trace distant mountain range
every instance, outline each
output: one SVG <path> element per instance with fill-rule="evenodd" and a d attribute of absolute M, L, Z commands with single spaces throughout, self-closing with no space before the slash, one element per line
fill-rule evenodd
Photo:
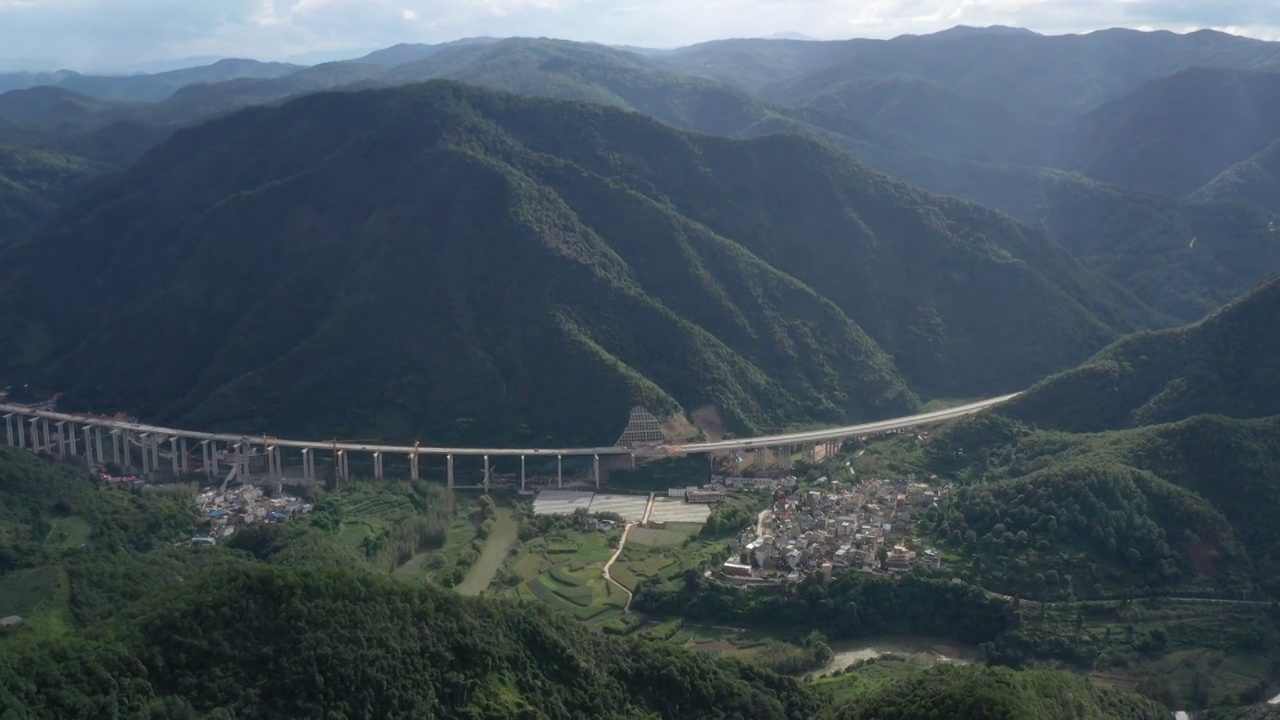
<path fill-rule="evenodd" d="M 524 147 L 591 174 L 591 192 L 618 216 L 596 220 L 565 185 L 504 156 L 501 162 L 564 208 L 538 210 L 538 217 L 577 217 L 626 268 L 641 261 L 617 245 L 622 226 L 644 216 L 629 192 L 663 207 L 655 248 L 675 233 L 727 242 L 753 259 L 732 271 L 713 263 L 694 286 L 754 286 L 776 272 L 831 307 L 803 320 L 839 330 L 838 351 L 782 330 L 762 299 L 726 299 L 724 318 L 701 317 L 654 278 L 638 281 L 642 294 L 725 345 L 715 370 L 690 371 L 688 353 L 671 355 L 670 378 L 600 339 L 597 325 L 559 325 L 629 372 L 607 372 L 618 405 L 642 400 L 668 412 L 715 404 L 739 430 L 851 418 L 914 407 L 922 399 L 1016 389 L 1076 362 L 1124 333 L 1197 321 L 1280 269 L 1277 86 L 1280 45 L 1208 31 L 1182 35 L 1114 30 L 1056 38 L 1011 28 L 961 28 L 926 36 L 826 42 L 787 39 L 723 40 L 663 52 L 552 40 L 475 38 L 437 45 L 398 45 L 352 60 L 306 67 L 235 60 L 151 75 L 95 77 L 66 73 L 3 81 L 30 85 L 0 95 L 0 244 L 41 268 L 55 261 L 40 246 L 79 253 L 85 240 L 126 267 L 153 232 L 224 234 L 248 219 L 223 215 L 274 183 L 295 183 L 282 171 L 368 175 L 370 188 L 436 181 L 416 170 L 402 179 L 337 156 L 360 143 L 332 127 L 411 147 L 413 122 Z M 244 407 L 251 360 L 204 371 L 207 356 L 173 374 L 170 390 L 124 396 L 124 388 L 78 387 L 87 402 L 128 402 L 176 417 L 230 422 Z M 311 93 L 394 87 L 443 78 L 504 92 L 591 103 L 649 116 L 675 129 L 756 142 L 717 144 L 621 113 L 582 116 L 583 105 L 538 105 L 586 133 L 574 146 L 550 142 L 561 135 L 530 114 L 513 124 L 487 110 L 499 95 L 456 102 L 436 85 L 393 102 L 378 94 L 291 103 Z M 136 355 L 118 346 L 68 343 L 90 328 L 15 313 L 8 328 L 24 340 L 0 367 L 66 383 L 81 363 Z M 484 417 L 507 431 L 564 436 L 570 425 L 534 414 L 512 367 L 496 361 L 495 382 L 510 397 L 456 421 L 464 436 Z M 228 129 L 272 117 L 322 129 L 305 141 L 265 132 L 253 142 Z M 211 175 L 195 137 L 272 167 L 226 167 L 227 176 Z M 299 194 L 260 219 L 278 232 L 321 210 Z M 433 400 L 384 421 L 388 433 L 436 419 Z M 780 332 L 791 337 L 786 364 L 763 360 L 761 341 Z M 421 103 L 414 122 L 348 114 Z M 504 327 L 515 308 L 499 304 L 475 315 Z M 670 379 L 691 372 L 721 396 L 696 392 Z M 999 213 L 894 184 L 873 169 L 926 190 L 978 203 Z M 133 313 L 145 300 L 131 287 L 118 300 Z M 755 341 L 729 340 L 726 327 L 751 327 Z M 465 341 L 480 356 L 497 352 L 488 338 Z M 387 201 L 404 213 L 434 196 Z M 106 208 L 127 205 L 137 214 L 108 222 Z M 283 103 L 292 109 L 279 115 L 242 108 Z M 157 220 L 109 241 L 143 215 Z M 227 318 L 257 316 L 233 302 Z M 370 218 L 333 221 L 353 232 Z M 345 180 L 333 197 L 361 196 Z M 423 152 L 455 152 L 454 140 Z M 317 307 L 314 327 L 332 325 Z M 161 277 L 184 270 L 160 264 Z M 192 214 L 182 230 L 177 208 Z M 646 139 L 618 135 L 615 124 Z"/>

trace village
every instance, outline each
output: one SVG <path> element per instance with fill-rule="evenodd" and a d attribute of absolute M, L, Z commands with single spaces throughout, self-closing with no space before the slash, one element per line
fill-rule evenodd
<path fill-rule="evenodd" d="M 917 546 L 909 532 L 912 515 L 946 500 L 948 489 L 937 489 L 909 478 L 890 480 L 867 479 L 855 484 L 822 478 L 815 481 L 818 488 L 781 498 L 761 514 L 757 525 L 746 530 L 734 540 L 730 559 L 722 565 L 718 572 L 727 583 L 742 586 L 796 582 L 813 573 L 820 573 L 829 580 L 833 574 L 853 569 L 872 574 L 910 572 L 918 563 L 935 570 L 942 566 L 938 551 Z"/>

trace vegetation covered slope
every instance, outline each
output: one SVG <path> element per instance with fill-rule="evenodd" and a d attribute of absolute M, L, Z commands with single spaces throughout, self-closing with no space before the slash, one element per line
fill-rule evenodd
<path fill-rule="evenodd" d="M 1238 202 L 1250 204 L 1274 213 L 1280 213 L 1280 137 L 1259 153 L 1226 169 L 1194 194 L 1197 199 Z"/>
<path fill-rule="evenodd" d="M 872 173 L 814 141 L 775 135 L 748 142 L 684 135 L 639 115 L 604 108 L 494 94 L 446 82 L 391 90 L 310 96 L 277 109 L 250 110 L 179 134 L 3 262 L 4 324 L 15 339 L 2 363 L 69 391 L 68 400 L 106 408 L 129 407 L 173 420 L 360 437 L 407 437 L 416 430 L 441 439 L 612 441 L 627 408 L 639 402 L 664 415 L 714 403 L 737 430 L 884 416 L 917 407 L 903 376 L 923 394 L 975 395 L 1019 386 L 1148 321 L 1139 304 L 1030 230 L 976 206 L 931 198 Z M 29 313 L 23 292 L 49 289 L 48 266 L 69 300 Z"/>
<path fill-rule="evenodd" d="M 1239 300 L 1199 322 L 1180 328 L 1132 335 L 1116 342 L 1077 368 L 1047 378 L 1010 403 L 1002 412 L 1047 427 L 1078 431 L 1094 431 L 1172 421 L 1206 413 L 1242 417 L 1262 417 L 1280 414 L 1280 393 L 1274 361 L 1280 349 L 1280 277 L 1273 277 Z"/>
<path fill-rule="evenodd" d="M 1250 158 L 1280 136 L 1280 72 L 1253 72 L 1220 68 L 1195 68 L 1148 83 L 1131 94 L 1102 106 L 1073 122 L 1064 160 L 1067 166 L 1104 181 L 1142 190 L 1180 196 L 1191 194 L 1232 165 Z"/>
<path fill-rule="evenodd" d="M 77 156 L 25 147 L 0 144 L 0 244 L 40 225 L 104 169 L 101 165 Z"/>
<path fill-rule="evenodd" d="M 1236 591 L 1257 586 L 1274 593 L 1280 560 L 1280 535 L 1267 517 L 1280 496 L 1275 480 L 1280 469 L 1280 446 L 1277 419 L 1236 420 L 1217 416 L 1199 416 L 1179 422 L 1098 434 L 1068 434 L 1055 431 L 1035 431 L 994 414 L 950 424 L 930 437 L 924 450 L 929 470 L 964 480 L 954 502 L 927 515 L 925 524 L 941 541 L 982 560 L 974 569 L 992 588 L 1061 598 L 1070 586 L 1076 598 L 1147 588 L 1186 593 L 1201 585 L 1236 598 Z"/>
<path fill-rule="evenodd" d="M 819 709 L 814 697 L 791 680 L 664 645 L 604 637 L 533 607 L 466 599 L 440 589 L 413 589 L 395 581 L 339 570 L 306 570 L 261 566 L 212 569 L 133 607 L 116 620 L 78 636 L 58 639 L 16 638 L 0 648 L 0 692 L 6 706 L 39 718 L 89 718 L 136 712 L 143 717 L 193 718 L 200 717 L 407 717 L 650 718 L 717 717 L 804 718 Z"/>
<path fill-rule="evenodd" d="M 1203 195 L 1191 200 L 1140 192 L 1102 183 L 1077 173 L 996 163 L 980 163 L 953 158 L 899 154 L 876 160 L 875 165 L 924 189 L 971 200 L 1009 214 L 1052 238 L 1092 269 L 1118 283 L 1152 307 L 1182 322 L 1191 322 L 1243 294 L 1280 267 L 1280 217 L 1260 207 L 1215 200 Z"/>
<path fill-rule="evenodd" d="M 1046 36 L 1022 29 L 1002 27 L 982 28 L 959 27 L 927 35 L 908 35 L 886 40 L 861 39 L 827 42 L 776 40 L 725 40 L 690 46 L 662 56 L 662 60 L 691 72 L 748 87 L 770 101 L 796 105 L 851 77 L 889 74 L 910 75 L 936 82 L 961 95 L 986 99 L 1038 119 L 1051 120 L 1076 116 L 1130 92 L 1146 82 L 1190 68 L 1204 66 L 1249 69 L 1280 68 L 1280 45 L 1214 31 L 1201 31 L 1181 35 L 1168 32 L 1145 33 L 1124 29 L 1109 29 L 1081 35 Z"/>
<path fill-rule="evenodd" d="M 1066 672 L 1040 670 L 1017 672 L 1004 668 L 941 664 L 930 668 L 908 673 L 873 686 L 828 716 L 836 720 L 916 720 L 924 718 L 981 718 L 985 720 L 1109 720 L 1113 718 L 1132 720 L 1164 720 L 1171 712 L 1158 703 L 1136 695 L 1093 685 L 1086 679 Z"/>

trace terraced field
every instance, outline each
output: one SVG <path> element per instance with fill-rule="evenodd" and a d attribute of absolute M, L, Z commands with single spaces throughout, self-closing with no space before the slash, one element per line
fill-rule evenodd
<path fill-rule="evenodd" d="M 573 615 L 577 619 L 595 624 L 604 622 L 617 616 L 626 601 L 626 594 L 603 579 L 602 568 L 613 552 L 611 544 L 621 533 L 615 530 L 609 533 L 591 532 L 574 533 L 564 538 L 537 538 L 522 545 L 507 567 L 521 581 L 514 591 L 519 597 L 536 600 Z"/>

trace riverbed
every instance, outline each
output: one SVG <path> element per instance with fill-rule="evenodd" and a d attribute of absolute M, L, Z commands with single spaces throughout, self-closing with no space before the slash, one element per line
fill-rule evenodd
<path fill-rule="evenodd" d="M 931 655 L 940 661 L 967 663 L 972 662 L 980 656 L 977 648 L 943 638 L 907 635 L 889 635 L 829 643 L 835 655 L 826 666 L 808 674 L 813 677 L 841 670 L 857 662 L 887 654 L 896 654 L 906 656 L 921 654 Z"/>

